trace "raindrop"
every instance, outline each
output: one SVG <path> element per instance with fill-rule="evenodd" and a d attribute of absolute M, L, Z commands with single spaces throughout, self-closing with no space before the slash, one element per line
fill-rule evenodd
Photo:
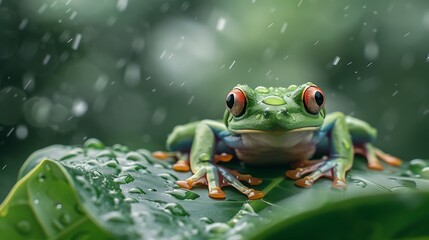
<path fill-rule="evenodd" d="M 40 200 L 36 198 L 36 199 L 33 200 L 33 202 L 36 206 L 37 205 L 40 203 Z"/>
<path fill-rule="evenodd" d="M 233 69 L 232 68 L 234 65 L 236 61 L 234 60 L 229 67 L 229 69 Z"/>
<path fill-rule="evenodd" d="M 119 144 L 115 144 L 111 147 L 116 151 L 122 152 L 124 153 L 129 151 L 129 148 L 126 146 Z"/>
<path fill-rule="evenodd" d="M 335 66 L 338 64 L 341 58 L 338 56 L 336 56 L 333 61 L 332 64 Z"/>
<path fill-rule="evenodd" d="M 22 30 L 26 27 L 28 23 L 28 19 L 26 18 L 22 19 L 22 20 L 19 25 L 19 29 Z"/>
<path fill-rule="evenodd" d="M 99 140 L 95 138 L 91 138 L 87 140 L 83 143 L 84 147 L 88 148 L 99 149 L 104 149 L 105 145 Z"/>
<path fill-rule="evenodd" d="M 25 220 L 23 220 L 18 222 L 16 228 L 17 226 L 18 231 L 20 231 L 20 232 L 25 234 L 30 232 L 32 228 L 31 224 L 29 224 L 31 223 Z"/>
<path fill-rule="evenodd" d="M 100 217 L 102 221 L 120 222 L 126 222 L 126 219 L 121 212 L 117 211 L 114 211 L 107 213 L 103 215 Z"/>
<path fill-rule="evenodd" d="M 110 158 L 114 158 L 117 156 L 110 150 L 106 149 L 99 152 L 99 153 L 94 156 L 97 158 L 106 157 Z"/>
<path fill-rule="evenodd" d="M 397 89 L 394 93 L 393 91 L 392 97 L 396 96 L 399 92 Z"/>
<path fill-rule="evenodd" d="M 52 55 L 48 54 L 44 57 L 42 64 L 43 62 L 43 65 L 47 65 L 49 63 L 51 56 Z"/>
<path fill-rule="evenodd" d="M 231 228 L 228 224 L 219 222 L 217 222 L 206 226 L 206 232 L 214 234 L 221 234 L 226 232 L 230 230 Z"/>
<path fill-rule="evenodd" d="M 110 168 L 118 169 L 119 168 L 119 164 L 118 163 L 116 160 L 111 160 L 107 162 L 106 161 L 105 165 Z"/>
<path fill-rule="evenodd" d="M 166 191 L 166 193 L 178 199 L 182 200 L 189 199 L 193 200 L 198 198 L 201 197 L 197 194 L 191 191 L 182 189 L 174 189 L 170 191 Z"/>
<path fill-rule="evenodd" d="M 117 5 L 116 4 L 118 11 L 122 12 L 126 10 L 128 4 L 128 0 L 118 0 Z"/>
<path fill-rule="evenodd" d="M 188 101 L 188 103 L 186 104 L 191 105 L 195 97 L 193 94 Z"/>
<path fill-rule="evenodd" d="M 377 44 L 378 43 L 372 42 L 368 42 L 365 46 L 364 50 L 364 54 L 367 59 L 370 60 L 375 60 L 379 55 L 379 48 Z"/>
<path fill-rule="evenodd" d="M 138 187 L 133 187 L 135 188 L 131 188 L 127 191 L 130 193 L 141 194 L 146 194 L 146 192 L 142 189 Z"/>
<path fill-rule="evenodd" d="M 207 224 L 211 224 L 215 222 L 211 219 L 207 217 L 203 217 L 199 219 L 200 221 Z"/>
<path fill-rule="evenodd" d="M 12 127 L 7 134 L 6 137 L 9 137 L 11 135 L 15 128 L 13 127 Z"/>
<path fill-rule="evenodd" d="M 165 205 L 164 208 L 166 210 L 170 213 L 175 216 L 187 216 L 189 215 L 186 211 L 181 205 L 174 203 L 169 203 Z"/>
<path fill-rule="evenodd" d="M 285 24 L 284 22 L 281 28 L 280 33 L 282 34 L 286 31 L 288 24 L 286 21 Z"/>
<path fill-rule="evenodd" d="M 102 92 L 106 87 L 108 83 L 108 78 L 109 80 L 108 76 L 103 74 L 99 76 L 94 84 L 94 90 L 98 92 Z"/>
<path fill-rule="evenodd" d="M 167 173 L 161 173 L 156 176 L 162 177 L 161 178 L 166 180 L 177 181 L 178 179 L 177 177 L 171 174 Z"/>
<path fill-rule="evenodd" d="M 28 130 L 26 126 L 24 125 L 18 125 L 16 130 L 15 133 L 17 138 L 21 140 L 26 139 L 28 135 Z"/>
<path fill-rule="evenodd" d="M 59 203 L 54 207 L 58 210 L 62 209 L 63 205 L 62 207 L 62 204 Z"/>
<path fill-rule="evenodd" d="M 225 27 L 226 23 L 226 19 L 222 17 L 220 18 L 219 18 L 217 22 L 216 29 L 219 31 L 223 31 Z"/>
<path fill-rule="evenodd" d="M 156 125 L 160 125 L 165 121 L 167 114 L 167 110 L 161 107 L 157 107 L 159 108 L 156 108 L 152 116 L 152 123 Z"/>
<path fill-rule="evenodd" d="M 131 203 L 136 203 L 139 201 L 137 199 L 129 197 L 128 197 L 124 199 L 124 202 Z"/>
<path fill-rule="evenodd" d="M 128 175 L 123 175 L 113 179 L 114 182 L 120 184 L 126 184 L 131 182 L 135 180 L 131 175 L 127 174 Z"/>
<path fill-rule="evenodd" d="M 76 99 L 73 103 L 72 112 L 73 115 L 77 117 L 81 117 L 82 116 L 86 113 L 88 109 L 88 105 L 85 101 L 80 99 Z"/>
<path fill-rule="evenodd" d="M 145 157 L 140 154 L 140 153 L 133 151 L 126 153 L 126 159 L 130 161 L 141 161 L 145 162 L 146 161 Z"/>
<path fill-rule="evenodd" d="M 43 182 L 47 179 L 46 178 L 45 174 L 41 173 L 38 175 L 38 180 L 39 182 Z"/>
<path fill-rule="evenodd" d="M 69 18 L 71 20 L 75 20 L 73 19 L 77 16 L 77 12 L 75 11 L 73 11 Z"/>
<path fill-rule="evenodd" d="M 73 40 L 72 47 L 73 50 L 77 50 L 80 44 L 80 43 L 82 36 L 80 33 L 78 33 Z"/>
<path fill-rule="evenodd" d="M 141 72 L 140 67 L 138 64 L 134 63 L 130 63 L 125 67 L 124 80 L 125 84 L 131 87 L 135 87 L 136 86 L 140 83 L 141 79 Z"/>
<path fill-rule="evenodd" d="M 69 225 L 72 221 L 71 216 L 65 213 L 61 215 L 59 221 L 64 225 Z"/>
<path fill-rule="evenodd" d="M 425 167 L 421 170 L 420 175 L 421 177 L 425 179 L 429 179 L 429 167 Z"/>

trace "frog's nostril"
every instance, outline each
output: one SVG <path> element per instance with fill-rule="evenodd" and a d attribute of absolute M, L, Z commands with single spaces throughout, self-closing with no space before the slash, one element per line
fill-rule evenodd
<path fill-rule="evenodd" d="M 265 108 L 263 112 L 264 117 L 268 117 L 270 112 L 270 109 L 269 108 Z"/>

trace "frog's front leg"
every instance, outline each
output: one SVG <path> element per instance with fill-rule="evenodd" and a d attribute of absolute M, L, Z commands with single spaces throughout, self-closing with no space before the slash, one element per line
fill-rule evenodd
<path fill-rule="evenodd" d="M 248 188 L 241 183 L 236 177 L 223 167 L 218 166 L 213 162 L 214 158 L 214 152 L 216 145 L 216 137 L 210 125 L 212 121 L 202 121 L 196 126 L 195 133 L 190 153 L 190 164 L 193 175 L 184 181 L 177 181 L 177 183 L 180 187 L 188 189 L 192 188 L 196 184 L 202 182 L 207 183 L 210 197 L 215 198 L 225 198 L 225 194 L 221 189 L 221 185 L 231 185 L 244 194 L 248 196 L 249 199 L 256 199 L 261 198 L 264 196 L 263 192 Z M 224 179 L 220 181 L 219 175 Z M 206 181 L 201 181 L 202 179 Z"/>
<path fill-rule="evenodd" d="M 289 178 L 298 179 L 295 184 L 301 187 L 310 187 L 318 179 L 322 177 L 327 177 L 332 178 L 333 182 L 332 184 L 334 188 L 342 189 L 346 187 L 346 181 L 345 176 L 347 171 L 351 168 L 353 161 L 353 149 L 352 140 L 346 123 L 344 114 L 337 112 L 328 115 L 326 118 L 324 123 L 318 133 L 316 137 L 321 139 L 327 135 L 329 136 L 329 145 L 330 153 L 328 159 L 325 161 L 318 162 L 313 165 L 287 171 L 286 174 Z M 309 173 L 309 175 L 302 177 L 304 175 Z"/>

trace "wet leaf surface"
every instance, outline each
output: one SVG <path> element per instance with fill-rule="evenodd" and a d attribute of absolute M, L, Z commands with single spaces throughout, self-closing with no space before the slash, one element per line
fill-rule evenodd
<path fill-rule="evenodd" d="M 27 159 L 20 172 L 20 179 L 0 208 L 0 230 L 7 239 L 26 239 L 30 236 L 35 239 L 97 238 L 165 239 L 214 238 L 235 237 L 239 238 L 270 239 L 281 236 L 289 236 L 293 238 L 337 235 L 344 237 L 348 234 L 359 237 L 359 232 L 365 231 L 372 237 L 418 237 L 429 233 L 420 222 L 429 220 L 426 213 L 429 208 L 429 181 L 422 178 L 426 161 L 416 161 L 399 168 L 388 167 L 382 172 L 367 170 L 363 159 L 356 159 L 354 167 L 348 175 L 348 188 L 344 191 L 332 190 L 330 180 L 321 180 L 309 189 L 297 188 L 292 180 L 286 179 L 282 168 L 257 168 L 234 162 L 225 165 L 245 173 L 249 173 L 264 180 L 263 184 L 254 189 L 266 191 L 266 196 L 260 200 L 248 201 L 246 197 L 231 188 L 225 188 L 226 200 L 216 200 L 209 198 L 204 187 L 188 190 L 178 189 L 174 181 L 188 178 L 191 173 L 180 173 L 171 169 L 172 161 L 152 159 L 150 152 L 144 149 L 130 150 L 125 146 L 116 144 L 112 147 L 106 147 L 98 140 L 90 139 L 82 146 L 66 146 L 56 145 L 37 151 Z"/>

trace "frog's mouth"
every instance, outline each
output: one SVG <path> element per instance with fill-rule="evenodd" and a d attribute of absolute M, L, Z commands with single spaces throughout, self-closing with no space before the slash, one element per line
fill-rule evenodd
<path fill-rule="evenodd" d="M 312 132 L 316 131 L 320 129 L 320 127 L 301 127 L 303 128 L 299 128 L 290 130 L 266 130 L 246 129 L 240 129 L 236 130 L 232 129 L 229 130 L 236 134 L 252 134 L 259 133 L 263 134 L 280 135 L 292 133 L 309 131 Z"/>

